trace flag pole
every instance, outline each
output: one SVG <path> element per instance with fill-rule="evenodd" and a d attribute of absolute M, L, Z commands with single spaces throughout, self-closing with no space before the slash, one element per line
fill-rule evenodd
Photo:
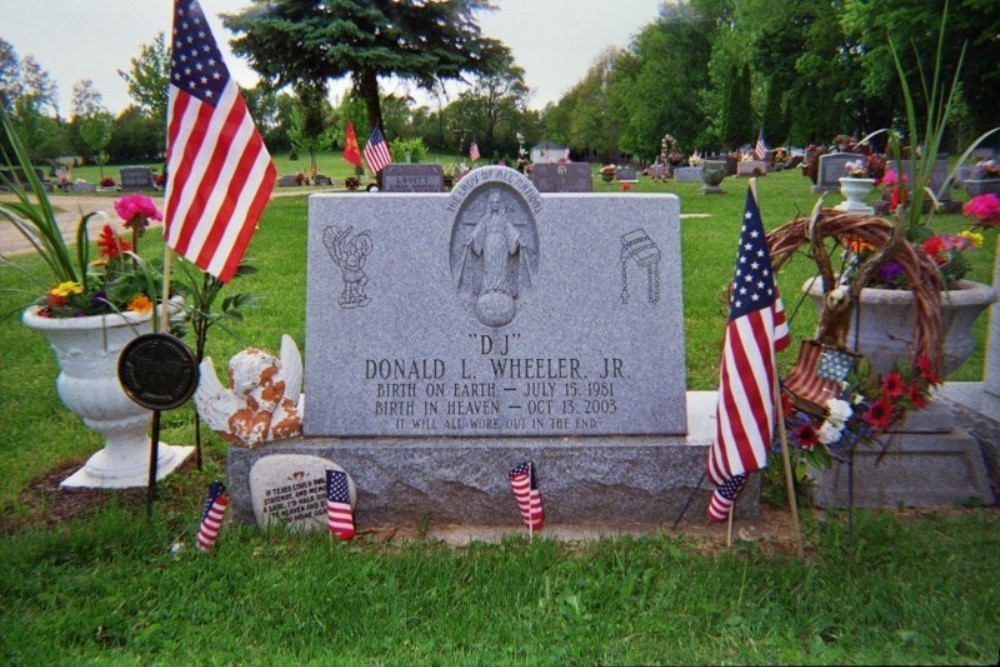
<path fill-rule="evenodd" d="M 787 494 L 793 525 L 797 554 L 800 558 L 804 556 L 801 532 L 798 514 L 791 466 L 784 420 L 784 416 L 777 376 L 776 373 L 773 388 L 775 396 L 775 412 L 777 420 Z"/>
<path fill-rule="evenodd" d="M 533 515 L 532 511 L 530 490 L 531 482 L 534 478 L 533 462 L 529 462 L 529 491 L 528 514 L 529 542 L 533 542 Z"/>
<path fill-rule="evenodd" d="M 726 544 L 728 550 L 732 548 L 733 525 L 737 499 L 739 498 L 734 498 L 733 503 L 729 510 L 727 522 L 727 539 Z"/>
<path fill-rule="evenodd" d="M 169 319 L 169 310 L 170 288 L 172 268 L 172 260 L 173 252 L 171 248 L 164 238 L 164 248 L 163 291 L 161 305 L 161 316 L 159 326 L 160 333 L 168 333 L 170 328 Z M 164 234 L 166 232 L 164 227 Z"/>

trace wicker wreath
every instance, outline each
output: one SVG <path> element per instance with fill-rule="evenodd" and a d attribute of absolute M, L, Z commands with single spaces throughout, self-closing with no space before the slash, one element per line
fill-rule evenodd
<path fill-rule="evenodd" d="M 901 227 L 879 217 L 844 213 L 835 209 L 817 208 L 810 218 L 798 218 L 771 231 L 767 237 L 775 274 L 801 250 L 816 262 L 823 280 L 824 297 L 834 290 L 836 282 L 825 243 L 830 238 L 845 249 L 852 242 L 861 241 L 876 249 L 857 273 L 848 288 L 849 304 L 847 317 L 856 304 L 862 289 L 881 264 L 890 260 L 897 262 L 907 277 L 914 297 L 914 316 L 909 357 L 911 362 L 920 357 L 926 358 L 937 372 L 941 370 L 943 361 L 943 330 L 941 318 L 941 300 L 942 282 L 937 266 L 931 258 L 903 238 Z"/>

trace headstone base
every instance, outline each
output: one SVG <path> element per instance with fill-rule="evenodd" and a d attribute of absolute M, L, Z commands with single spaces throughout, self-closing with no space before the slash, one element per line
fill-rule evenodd
<path fill-rule="evenodd" d="M 251 466 L 262 457 L 281 454 L 305 454 L 326 457 L 343 467 L 354 480 L 357 491 L 356 524 L 360 527 L 414 524 L 430 521 L 435 525 L 454 524 L 469 526 L 519 526 L 520 516 L 508 479 L 509 468 L 525 460 L 534 461 L 547 525 L 638 524 L 672 523 L 678 516 L 702 477 L 714 423 L 715 392 L 688 392 L 689 436 L 534 437 L 530 438 L 308 438 L 284 441 L 261 449 L 229 448 L 227 478 L 231 514 L 239 521 L 254 521 L 249 479 Z M 738 504 L 738 517 L 753 518 L 759 515 L 759 475 L 753 475 Z M 685 520 L 703 522 L 712 487 L 704 480 L 685 515 Z"/>
<path fill-rule="evenodd" d="M 704 195 L 722 194 L 726 194 L 726 192 L 723 188 L 716 186 L 710 186 L 706 185 L 700 188 L 699 187 L 699 192 Z"/>
<path fill-rule="evenodd" d="M 981 451 L 977 441 L 964 431 L 956 429 L 946 433 L 896 433 L 882 461 L 878 462 L 880 447 L 858 447 L 854 453 L 853 506 L 858 507 L 920 507 L 953 506 L 974 499 L 985 505 L 993 505 L 994 499 L 985 470 Z M 834 461 L 830 469 L 817 474 L 813 497 L 818 506 L 826 508 L 846 508 L 850 501 L 850 465 Z"/>
<path fill-rule="evenodd" d="M 839 186 L 826 186 L 814 185 L 810 187 L 810 192 L 813 194 L 823 194 L 828 193 L 839 192 L 840 190 Z"/>

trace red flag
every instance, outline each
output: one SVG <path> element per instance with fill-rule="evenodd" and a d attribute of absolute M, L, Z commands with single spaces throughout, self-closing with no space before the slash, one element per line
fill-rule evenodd
<path fill-rule="evenodd" d="M 514 467 L 509 474 L 510 482 L 525 525 L 530 531 L 539 531 L 543 526 L 544 514 L 535 476 L 533 462 L 524 462 Z"/>
<path fill-rule="evenodd" d="M 344 160 L 358 167 L 361 167 L 361 155 L 353 124 L 347 120 L 345 131 Z"/>
<path fill-rule="evenodd" d="M 245 252 L 274 185 L 276 170 L 235 83 L 230 75 L 197 0 L 176 0 L 169 91 L 167 139 L 167 170 L 170 175 L 165 194 L 165 234 L 168 245 L 181 255 L 225 283 L 233 276 Z"/>
<path fill-rule="evenodd" d="M 748 187 L 738 257 L 730 297 L 730 311 L 721 361 L 717 413 L 717 438 L 709 449 L 707 472 L 711 483 L 720 488 L 728 482 L 736 488 L 728 500 L 730 507 L 743 484 L 734 478 L 765 468 L 774 426 L 774 390 L 776 375 L 775 352 L 788 346 L 790 340 L 781 300 L 774 280 L 766 238 L 754 192 Z M 709 517 L 720 522 L 728 516 L 728 507 L 721 508 L 713 504 L 715 511 L 710 510 Z"/>
<path fill-rule="evenodd" d="M 327 477 L 327 522 L 329 530 L 341 540 L 348 540 L 355 536 L 355 529 L 346 472 L 328 469 L 326 473 Z"/>
<path fill-rule="evenodd" d="M 225 494 L 225 488 L 222 483 L 216 481 L 210 485 L 208 491 L 202 516 L 202 520 L 197 538 L 197 549 L 204 551 L 210 550 L 214 545 L 219 533 L 222 521 L 228 507 L 228 498 Z"/>
<path fill-rule="evenodd" d="M 371 133 L 364 149 L 364 157 L 373 173 L 377 173 L 392 162 L 392 158 L 388 146 L 380 129 L 376 126 Z"/>

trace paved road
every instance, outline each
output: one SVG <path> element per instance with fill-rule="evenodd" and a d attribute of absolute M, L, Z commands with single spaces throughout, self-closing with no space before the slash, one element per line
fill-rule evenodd
<path fill-rule="evenodd" d="M 103 224 L 109 224 L 119 232 L 124 228 L 123 223 L 114 211 L 114 202 L 118 197 L 96 196 L 86 196 L 53 194 L 50 198 L 53 207 L 57 209 L 56 217 L 64 238 L 70 244 L 74 244 L 77 229 L 81 215 L 95 211 L 103 212 L 107 215 L 104 220 L 92 219 L 88 226 L 88 231 L 92 239 L 98 235 Z M 32 247 L 6 218 L 1 218 L 0 223 L 0 254 L 11 255 L 31 251 Z M 163 197 L 153 197 L 154 204 L 162 211 L 163 207 Z M 0 202 L 16 201 L 11 194 L 2 194 L 0 198 Z"/>

